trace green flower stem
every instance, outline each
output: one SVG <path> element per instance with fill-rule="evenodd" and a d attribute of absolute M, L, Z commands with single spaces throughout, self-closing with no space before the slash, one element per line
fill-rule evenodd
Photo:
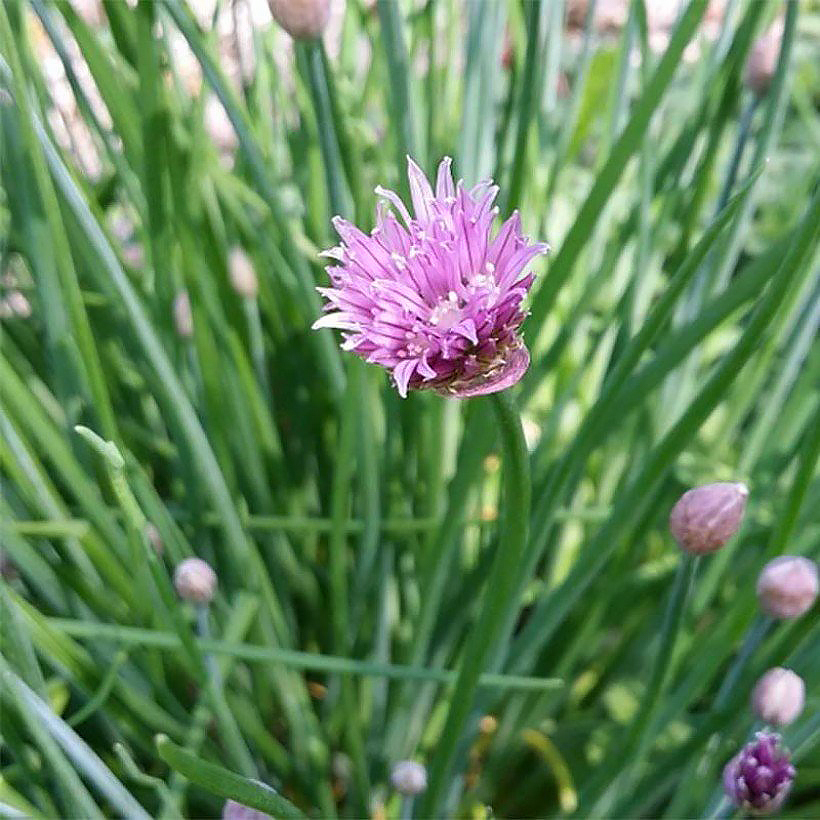
<path fill-rule="evenodd" d="M 481 672 L 495 651 L 498 638 L 509 611 L 519 606 L 515 591 L 518 564 L 526 548 L 530 510 L 530 477 L 526 446 L 519 414 L 508 390 L 491 396 L 498 423 L 504 462 L 504 504 L 498 548 L 492 564 L 478 621 L 471 633 L 467 643 L 452 696 L 447 719 L 430 766 L 430 783 L 419 810 L 420 817 L 439 816 L 445 789 L 450 780 L 451 770 L 472 709 Z"/>
<path fill-rule="evenodd" d="M 352 197 L 345 176 L 338 138 L 335 127 L 325 63 L 322 58 L 321 47 L 317 41 L 298 45 L 302 55 L 313 105 L 324 163 L 330 209 L 334 215 L 340 215 L 352 219 L 354 210 Z"/>
<path fill-rule="evenodd" d="M 678 568 L 665 614 L 659 641 L 659 648 L 649 684 L 625 743 L 618 750 L 618 759 L 624 763 L 620 774 L 592 809 L 592 813 L 596 816 L 601 812 L 606 815 L 614 800 L 623 792 L 630 789 L 643 759 L 651 743 L 651 737 L 663 693 L 672 671 L 674 657 L 698 563 L 698 557 L 684 552 Z"/>
<path fill-rule="evenodd" d="M 723 680 L 713 702 L 711 710 L 713 715 L 718 715 L 729 706 L 732 697 L 749 661 L 763 641 L 772 623 L 772 619 L 763 615 L 758 615 L 747 630 L 742 645 Z M 708 737 L 701 747 L 702 753 L 693 757 L 682 776 L 674 795 L 672 805 L 683 813 L 693 801 L 693 794 L 697 794 L 698 788 L 703 788 L 704 780 L 710 770 L 719 747 L 720 735 L 718 731 Z M 673 816 L 670 811 L 668 816 Z"/>
<path fill-rule="evenodd" d="M 264 333 L 261 320 L 258 302 L 256 298 L 245 298 L 242 302 L 246 320 L 252 359 L 255 372 L 268 409 L 270 409 L 271 388 L 268 377 L 264 339 Z"/>
<path fill-rule="evenodd" d="M 534 0 L 525 6 L 527 15 L 526 24 L 528 34 L 521 88 L 518 104 L 518 120 L 512 169 L 502 212 L 509 215 L 520 203 L 526 164 L 527 142 L 536 102 L 537 92 L 537 67 L 539 52 L 539 43 L 543 22 L 540 0 Z"/>
<path fill-rule="evenodd" d="M 394 0 L 378 0 L 377 4 L 382 33 L 381 39 L 384 45 L 391 89 L 390 99 L 392 120 L 396 128 L 396 151 L 400 193 L 404 196 L 410 193 L 404 171 L 406 155 L 414 156 L 417 161 L 423 159 L 417 156 L 412 103 L 410 93 L 408 55 L 404 35 L 400 4 Z"/>
<path fill-rule="evenodd" d="M 360 369 L 357 362 L 348 371 L 346 394 L 340 426 L 336 463 L 331 496 L 333 529 L 328 544 L 332 628 L 335 649 L 342 656 L 350 652 L 350 605 L 348 593 L 347 539 L 343 525 L 348 515 L 353 467 L 355 460 L 356 431 L 358 424 L 360 393 Z M 348 750 L 353 761 L 360 808 L 366 807 L 370 790 L 368 770 L 359 710 L 359 701 L 353 679 L 345 675 L 341 682 L 341 701 L 345 716 Z"/>

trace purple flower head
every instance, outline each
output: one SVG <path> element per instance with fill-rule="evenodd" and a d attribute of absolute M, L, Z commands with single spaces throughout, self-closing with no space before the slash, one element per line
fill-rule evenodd
<path fill-rule="evenodd" d="M 343 348 L 389 370 L 402 398 L 409 389 L 431 388 L 445 394 L 465 397 L 497 392 L 518 382 L 529 366 L 529 354 L 517 332 L 526 314 L 521 305 L 535 276 L 526 270 L 533 257 L 548 250 L 545 243 L 531 243 L 521 233 L 520 219 L 516 211 L 492 237 L 492 226 L 498 211 L 492 204 L 499 189 L 487 181 L 468 191 L 453 182 L 449 157 L 439 164 L 435 192 L 419 167 L 408 156 L 408 173 L 414 212 L 413 217 L 395 192 L 378 187 L 375 192 L 385 200 L 377 211 L 377 225 L 369 236 L 339 216 L 333 220 L 342 244 L 323 253 L 338 262 L 327 269 L 333 286 L 318 290 L 327 299 L 326 314 L 314 323 L 313 328 L 329 327 L 345 331 Z"/>
<path fill-rule="evenodd" d="M 782 747 L 780 735 L 767 732 L 757 732 L 753 741 L 747 744 L 725 767 L 723 776 L 725 793 L 737 807 L 761 815 L 773 813 L 783 804 L 791 788 L 796 773 L 788 751 Z"/>

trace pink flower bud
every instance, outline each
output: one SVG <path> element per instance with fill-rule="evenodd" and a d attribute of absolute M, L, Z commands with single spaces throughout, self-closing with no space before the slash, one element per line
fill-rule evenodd
<path fill-rule="evenodd" d="M 145 526 L 145 535 L 148 541 L 158 555 L 162 555 L 164 551 L 164 543 L 157 527 L 151 522 L 147 522 Z"/>
<path fill-rule="evenodd" d="M 222 811 L 222 820 L 269 820 L 272 816 L 258 810 L 248 807 L 233 800 L 229 799 L 224 803 Z"/>
<path fill-rule="evenodd" d="M 202 559 L 192 557 L 185 560 L 178 565 L 174 573 L 174 584 L 177 592 L 184 601 L 197 604 L 208 604 L 212 599 L 216 589 L 217 577 L 211 566 Z"/>
<path fill-rule="evenodd" d="M 327 25 L 330 13 L 330 0 L 268 0 L 272 16 L 283 29 L 295 39 L 312 39 L 321 35 Z"/>
<path fill-rule="evenodd" d="M 711 553 L 721 548 L 739 529 L 743 516 L 749 489 L 742 483 L 721 482 L 700 486 L 687 491 L 674 506 L 669 517 L 669 528 L 674 538 L 682 549 L 695 555 Z"/>
<path fill-rule="evenodd" d="M 744 80 L 747 86 L 758 95 L 766 94 L 775 73 L 784 30 L 783 19 L 776 19 L 769 28 L 755 43 L 750 53 L 745 67 Z"/>
<path fill-rule="evenodd" d="M 175 325 L 178 335 L 182 338 L 188 338 L 192 337 L 194 329 L 193 322 L 193 316 L 189 297 L 187 291 L 180 291 L 175 297 L 173 305 L 173 312 Z"/>
<path fill-rule="evenodd" d="M 816 564 L 812 560 L 799 556 L 779 556 L 765 565 L 759 576 L 757 584 L 757 594 L 761 608 L 768 614 L 774 617 L 786 619 L 796 618 L 802 615 L 812 607 L 818 595 L 818 572 Z"/>
<path fill-rule="evenodd" d="M 412 761 L 403 761 L 396 764 L 393 768 L 391 775 L 391 782 L 396 791 L 405 796 L 414 796 L 421 793 L 427 789 L 427 771 L 423 764 Z"/>
<path fill-rule="evenodd" d="M 258 291 L 258 280 L 251 261 L 247 254 L 240 247 L 235 247 L 230 251 L 228 259 L 228 271 L 231 284 L 235 291 L 241 296 L 248 299 L 254 299 Z"/>
<path fill-rule="evenodd" d="M 781 727 L 791 724 L 802 712 L 805 702 L 805 685 L 802 679 L 790 669 L 776 667 L 767 671 L 757 682 L 752 695 L 752 706 L 754 711 L 765 723 Z"/>

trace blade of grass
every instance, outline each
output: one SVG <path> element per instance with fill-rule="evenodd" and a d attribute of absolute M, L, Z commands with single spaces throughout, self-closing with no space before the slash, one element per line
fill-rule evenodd
<path fill-rule="evenodd" d="M 518 600 L 514 597 L 518 563 L 526 548 L 530 510 L 530 481 L 525 440 L 518 411 L 509 392 L 505 391 L 491 397 L 498 424 L 504 458 L 504 508 L 500 539 L 487 580 L 483 603 L 478 620 L 465 646 L 445 723 L 430 765 L 430 781 L 420 807 L 421 816 L 434 816 L 439 813 L 444 791 L 452 774 L 451 770 L 472 708 L 481 672 L 495 651 L 507 613 L 518 609 Z"/>
<path fill-rule="evenodd" d="M 116 808 L 125 816 L 146 820 L 150 817 L 87 744 L 38 697 L 14 672 L 4 660 L 0 657 L 0 670 L 4 684 L 24 711 L 28 713 L 27 720 L 31 726 L 36 722 L 60 745 L 65 753 L 111 803 Z M 84 798 L 80 804 L 82 812 L 80 816 L 99 817 L 102 813 Z M 80 792 L 75 790 L 76 796 L 80 797 Z"/>
<path fill-rule="evenodd" d="M 706 9 L 706 0 L 692 0 L 676 27 L 668 47 L 639 100 L 635 104 L 630 120 L 613 146 L 606 162 L 596 177 L 594 184 L 556 255 L 553 259 L 546 277 L 533 297 L 527 336 L 530 340 L 540 327 L 559 290 L 569 277 L 582 250 L 628 161 L 641 144 L 643 134 L 668 87 L 685 48 L 693 35 Z"/>
<path fill-rule="evenodd" d="M 208 791 L 221 797 L 235 800 L 245 806 L 282 818 L 301 818 L 305 816 L 300 810 L 269 786 L 259 781 L 245 778 L 219 766 L 200 759 L 175 744 L 164 735 L 157 735 L 156 744 L 158 755 L 173 769 Z"/>

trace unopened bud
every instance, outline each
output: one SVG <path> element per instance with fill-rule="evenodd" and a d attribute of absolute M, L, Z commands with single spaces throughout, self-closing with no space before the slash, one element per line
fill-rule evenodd
<path fill-rule="evenodd" d="M 669 520 L 670 531 L 681 548 L 687 552 L 699 555 L 713 552 L 721 548 L 739 529 L 743 516 L 749 489 L 742 483 L 721 482 L 700 486 L 687 491 L 673 507 Z"/>
<path fill-rule="evenodd" d="M 157 527 L 152 522 L 146 522 L 144 530 L 145 536 L 157 555 L 162 555 L 164 551 L 164 543 Z"/>
<path fill-rule="evenodd" d="M 180 291 L 175 297 L 173 305 L 173 313 L 175 325 L 178 335 L 182 338 L 190 338 L 193 334 L 194 329 L 193 322 L 193 316 L 189 297 L 187 291 Z"/>
<path fill-rule="evenodd" d="M 351 758 L 343 752 L 335 752 L 331 759 L 331 770 L 333 775 L 342 785 L 347 786 L 351 779 L 353 772 L 353 764 Z"/>
<path fill-rule="evenodd" d="M 209 95 L 204 104 L 203 119 L 206 132 L 220 153 L 229 154 L 238 147 L 238 138 L 232 123 L 217 95 Z"/>
<path fill-rule="evenodd" d="M 761 608 L 771 616 L 784 619 L 798 618 L 812 607 L 818 595 L 818 574 L 817 565 L 811 560 L 801 556 L 781 556 L 766 564 L 760 574 L 757 584 L 757 594 Z"/>
<path fill-rule="evenodd" d="M 258 290 L 258 280 L 250 258 L 240 247 L 234 247 L 230 252 L 228 258 L 228 271 L 231 284 L 235 291 L 244 298 L 252 299 L 256 297 Z"/>
<path fill-rule="evenodd" d="M 749 55 L 745 68 L 744 79 L 747 86 L 758 95 L 766 94 L 775 73 L 783 36 L 784 26 L 782 19 L 777 19 L 755 43 Z"/>
<path fill-rule="evenodd" d="M 788 725 L 795 721 L 802 711 L 805 703 L 805 684 L 801 677 L 788 668 L 776 667 L 767 671 L 757 682 L 752 695 L 752 708 L 759 718 L 768 724 L 781 727 Z"/>
<path fill-rule="evenodd" d="M 271 820 L 271 816 L 258 810 L 248 807 L 229 798 L 225 803 L 222 810 L 222 820 Z"/>
<path fill-rule="evenodd" d="M 7 295 L 6 300 L 14 315 L 21 318 L 30 318 L 32 311 L 31 304 L 25 295 L 19 291 L 13 290 Z"/>
<path fill-rule="evenodd" d="M 185 560 L 178 565 L 174 573 L 174 585 L 179 596 L 185 601 L 196 604 L 208 604 L 213 599 L 217 582 L 217 577 L 211 566 L 203 560 L 195 557 L 191 557 Z"/>
<path fill-rule="evenodd" d="M 427 771 L 424 765 L 413 761 L 401 761 L 394 766 L 391 775 L 391 782 L 396 791 L 405 796 L 414 796 L 425 791 L 427 787 Z"/>
<path fill-rule="evenodd" d="M 328 22 L 330 11 L 330 0 L 268 0 L 272 16 L 283 29 L 295 39 L 312 39 L 320 36 L 324 30 Z"/>
<path fill-rule="evenodd" d="M 790 761 L 790 754 L 781 744 L 781 738 L 777 733 L 759 732 L 725 767 L 723 775 L 725 793 L 735 806 L 757 815 L 771 814 L 783 804 L 792 786 L 796 772 Z"/>

